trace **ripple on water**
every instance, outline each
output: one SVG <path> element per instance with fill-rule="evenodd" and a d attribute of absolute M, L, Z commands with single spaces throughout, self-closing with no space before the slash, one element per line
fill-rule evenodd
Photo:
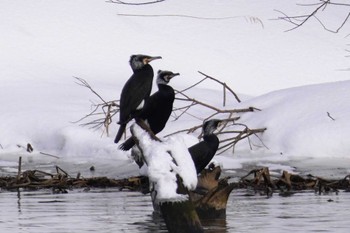
<path fill-rule="evenodd" d="M 2 232 L 51 233 L 72 232 L 76 233 L 85 232 L 136 232 L 167 232 L 164 222 L 158 215 L 154 214 L 152 204 L 149 196 L 134 192 L 118 191 L 118 189 L 91 189 L 90 193 L 79 190 L 70 191 L 66 194 L 52 194 L 51 190 L 44 190 L 29 192 L 25 191 L 19 192 L 2 192 L 0 200 L 0 225 Z M 298 193 L 290 197 L 283 197 L 276 195 L 269 199 L 264 196 L 245 196 L 245 190 L 234 190 L 229 199 L 226 220 L 210 221 L 203 222 L 206 232 L 220 233 L 233 232 L 267 232 L 271 233 L 299 231 L 308 232 L 348 232 L 348 214 L 350 210 L 350 193 L 341 192 L 337 195 L 316 195 L 312 192 Z"/>

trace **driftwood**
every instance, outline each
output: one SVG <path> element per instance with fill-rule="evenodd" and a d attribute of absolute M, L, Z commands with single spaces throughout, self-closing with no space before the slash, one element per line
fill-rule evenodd
<path fill-rule="evenodd" d="M 198 178 L 197 188 L 194 192 L 190 192 L 191 198 L 195 205 L 198 215 L 201 220 L 206 219 L 226 219 L 226 207 L 229 196 L 233 189 L 234 185 L 228 183 L 226 178 L 219 179 L 221 174 L 221 170 L 220 166 L 215 166 L 214 164 L 210 164 L 208 169 L 203 170 Z"/>
<path fill-rule="evenodd" d="M 192 202 L 188 201 L 183 202 L 164 202 L 160 203 L 160 209 L 168 230 L 171 233 L 180 233 L 187 232 L 196 233 L 200 233 L 204 232 L 200 221 L 194 206 Z"/>
<path fill-rule="evenodd" d="M 238 182 L 238 188 L 246 188 L 250 190 L 254 190 L 254 193 L 250 192 L 250 195 L 261 194 L 271 197 L 274 192 L 278 193 L 282 196 L 288 196 L 301 191 L 309 191 L 313 190 L 320 195 L 325 193 L 332 192 L 338 193 L 340 189 L 348 193 L 350 190 L 350 175 L 345 176 L 343 179 L 336 180 L 332 179 L 327 179 L 311 175 L 304 177 L 284 171 L 283 172 L 281 177 L 273 179 L 270 177 L 268 167 L 263 167 L 265 168 L 255 169 L 251 171 Z M 253 174 L 253 178 L 247 178 Z"/>
<path fill-rule="evenodd" d="M 177 233 L 188 232 L 199 233 L 203 232 L 203 229 L 193 203 L 190 198 L 183 200 L 165 199 L 159 200 L 157 196 L 157 190 L 152 189 L 157 185 L 151 182 L 150 185 L 151 189 L 150 189 L 153 206 L 155 211 L 159 211 L 163 218 L 166 224 L 167 228 L 170 233 Z M 148 133 L 151 139 L 155 141 L 161 142 L 161 140 L 155 136 L 151 130 L 145 122 L 140 119 L 136 119 L 136 123 L 144 130 Z M 176 175 L 177 188 L 176 193 L 188 196 L 189 190 L 183 185 L 182 178 L 178 175 Z M 147 165 L 147 160 L 143 153 L 143 149 L 139 141 L 133 130 L 131 130 L 133 136 L 135 140 L 136 146 L 139 148 L 143 162 Z M 160 188 L 166 188 L 165 186 Z M 172 152 L 167 152 L 170 154 Z"/>
<path fill-rule="evenodd" d="M 71 176 L 65 171 L 56 165 L 56 173 L 54 174 L 38 170 L 28 170 L 22 172 L 21 165 L 21 156 L 19 160 L 18 172 L 15 177 L 5 176 L 7 177 L 0 177 L 0 188 L 4 190 L 27 189 L 27 190 L 50 189 L 50 188 L 55 192 L 65 193 L 74 188 L 83 188 L 87 191 L 91 188 L 109 188 L 116 187 L 120 190 L 126 189 L 133 191 L 139 191 L 147 193 L 149 188 L 148 178 L 143 176 L 134 177 L 119 179 L 112 179 L 105 177 L 99 177 L 87 178 L 81 177 L 79 172 L 75 178 Z"/>
<path fill-rule="evenodd" d="M 268 167 L 254 169 L 249 172 L 237 182 L 232 182 L 228 183 L 231 177 L 226 177 L 219 179 L 221 172 L 219 167 L 207 169 L 201 173 L 196 191 L 191 193 L 192 197 L 199 194 L 203 195 L 210 190 L 215 188 L 226 182 L 233 190 L 242 189 L 253 190 L 252 195 L 261 194 L 266 195 L 268 190 L 281 195 L 287 195 L 304 191 L 313 191 L 318 194 L 343 191 L 350 192 L 350 174 L 341 179 L 329 179 L 316 176 L 310 174 L 304 177 L 284 171 L 280 177 L 270 177 Z M 49 173 L 38 170 L 32 170 L 22 171 L 22 167 L 19 163 L 17 175 L 11 176 L 6 176 L 0 177 L 0 188 L 3 190 L 13 190 L 18 188 L 31 190 L 46 189 L 50 188 L 67 192 L 72 189 L 77 188 L 84 188 L 88 190 L 90 188 L 118 188 L 122 190 L 136 191 L 145 193 L 149 193 L 149 183 L 148 178 L 144 176 L 140 176 L 118 179 L 103 177 L 99 177 L 85 178 L 78 174 L 74 177 L 70 175 L 60 167 L 56 166 L 56 173 Z"/>
<path fill-rule="evenodd" d="M 211 164 L 208 169 L 203 170 L 198 178 L 197 189 L 194 191 L 188 190 L 183 184 L 181 177 L 177 174 L 177 193 L 180 194 L 186 195 L 189 199 L 179 201 L 171 199 L 163 200 L 158 200 L 157 195 L 157 190 L 151 189 L 151 194 L 154 210 L 160 212 L 166 224 L 168 231 L 176 233 L 179 232 L 204 232 L 200 220 L 207 219 L 226 219 L 226 205 L 230 194 L 234 186 L 228 183 L 226 179 L 219 179 L 221 172 L 221 167 Z M 152 132 L 142 120 L 137 119 L 136 121 L 139 126 L 147 132 L 153 140 L 159 141 L 161 140 L 154 136 Z M 138 139 L 133 130 L 132 133 L 136 143 L 141 153 L 141 156 L 147 165 L 147 158 L 144 157 L 143 153 L 143 149 L 138 140 Z M 155 186 L 152 182 L 151 187 Z"/>

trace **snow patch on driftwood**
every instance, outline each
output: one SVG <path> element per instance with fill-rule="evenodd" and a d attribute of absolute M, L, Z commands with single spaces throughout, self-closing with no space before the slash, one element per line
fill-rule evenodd
<path fill-rule="evenodd" d="M 143 158 L 147 166 L 147 174 L 150 180 L 150 182 L 154 184 L 154 188 L 157 194 L 158 201 L 165 200 L 182 200 L 187 199 L 187 196 L 183 195 L 177 193 L 177 175 L 181 177 L 184 186 L 190 190 L 195 190 L 197 183 L 197 176 L 194 164 L 183 139 L 179 136 L 172 136 L 165 139 L 161 142 L 151 139 L 148 132 L 144 131 L 141 127 L 136 124 L 134 124 L 131 128 L 133 135 L 137 138 L 139 147 L 142 150 Z"/>

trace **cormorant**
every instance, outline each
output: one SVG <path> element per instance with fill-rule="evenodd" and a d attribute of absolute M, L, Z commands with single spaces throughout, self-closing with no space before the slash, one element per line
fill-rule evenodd
<path fill-rule="evenodd" d="M 198 174 L 208 165 L 214 156 L 217 150 L 219 145 L 219 141 L 218 137 L 214 134 L 214 132 L 221 123 L 223 121 L 215 119 L 213 119 L 205 122 L 202 129 L 203 131 L 203 141 L 200 142 L 194 145 L 189 148 L 188 149 L 190 153 Z"/>
<path fill-rule="evenodd" d="M 142 119 L 148 123 L 150 128 L 154 134 L 156 134 L 163 130 L 171 114 L 175 97 L 175 93 L 172 87 L 168 85 L 171 79 L 180 73 L 174 73 L 170 71 L 165 71 L 159 70 L 156 81 L 158 86 L 158 91 L 151 95 L 147 101 L 142 111 L 138 117 Z M 131 137 L 118 147 L 123 150 L 128 150 L 135 145 L 134 139 Z"/>
<path fill-rule="evenodd" d="M 151 92 L 154 73 L 152 67 L 148 63 L 156 59 L 162 59 L 159 56 L 153 57 L 146 55 L 132 55 L 129 62 L 132 69 L 134 73 L 125 84 L 122 90 L 120 98 L 120 115 L 118 124 L 120 125 L 119 129 L 114 141 L 116 143 L 118 143 L 125 129 L 128 122 L 140 113 L 145 101 L 147 100 Z"/>

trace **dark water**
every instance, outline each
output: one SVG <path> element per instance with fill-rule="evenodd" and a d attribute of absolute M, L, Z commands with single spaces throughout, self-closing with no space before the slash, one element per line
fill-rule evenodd
<path fill-rule="evenodd" d="M 153 208 L 149 196 L 135 192 L 119 191 L 115 189 L 92 189 L 87 192 L 80 190 L 73 190 L 66 194 L 53 194 L 51 190 L 11 192 L 5 191 L 0 193 L 0 226 L 1 232 L 45 233 L 82 232 L 98 232 L 102 233 L 113 232 L 167 232 L 164 222 L 157 215 L 153 215 Z M 227 210 L 227 217 L 225 221 L 209 222 L 204 223 L 206 232 L 288 232 L 349 232 L 350 193 L 341 192 L 337 195 L 333 194 L 325 195 L 317 195 L 312 192 L 299 193 L 289 197 L 282 197 L 276 194 L 270 198 L 263 196 L 245 196 L 245 190 L 234 190 L 229 199 Z"/>
<path fill-rule="evenodd" d="M 68 190 L 68 194 L 55 194 L 49 190 L 11 192 L 0 189 L 0 233 L 64 233 L 68 232 L 77 233 L 90 232 L 107 233 L 130 232 L 134 233 L 145 232 L 167 232 L 165 225 L 161 218 L 153 213 L 153 207 L 149 196 L 136 192 L 120 191 L 116 189 L 92 189 L 86 193 L 83 189 Z M 227 208 L 227 220 L 212 222 L 203 222 L 206 232 L 215 233 L 248 232 L 267 232 L 271 233 L 292 232 L 350 232 L 350 193 L 343 192 L 320 195 L 310 192 L 297 193 L 289 197 L 282 197 L 275 193 L 270 199 L 263 196 L 246 196 L 246 190 L 235 190 L 231 193 Z M 127 177 L 138 173 L 137 165 L 131 166 L 129 161 L 121 161 L 118 167 L 115 162 L 102 160 L 104 163 L 84 163 L 60 162 L 59 166 L 66 169 L 73 176 L 79 171 L 84 177 L 97 176 L 117 177 L 120 173 Z M 305 175 L 309 173 L 324 177 L 342 178 L 349 173 L 348 165 L 350 160 L 320 160 L 305 160 L 289 162 L 288 166 L 297 167 L 300 174 Z M 41 159 L 37 161 L 31 161 L 23 160 L 23 170 L 39 169 L 55 174 L 54 162 Z M 0 175 L 17 175 L 17 160 L 11 163 L 3 163 L 0 167 Z M 249 165 L 240 169 L 235 169 L 234 177 L 241 177 L 258 165 Z M 93 174 L 89 169 L 92 164 L 96 169 Z"/>

